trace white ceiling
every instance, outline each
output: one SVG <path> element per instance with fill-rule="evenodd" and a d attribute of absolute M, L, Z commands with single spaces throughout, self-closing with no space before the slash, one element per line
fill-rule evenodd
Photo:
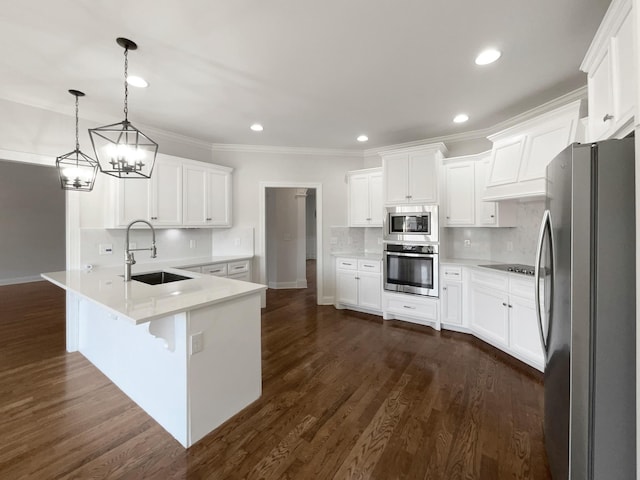
<path fill-rule="evenodd" d="M 584 85 L 587 77 L 578 68 L 609 4 L 610 0 L 86 0 L 23 0 L 3 3 L 0 13 L 0 97 L 73 115 L 73 99 L 66 91 L 72 87 L 88 94 L 81 102 L 81 116 L 102 123 L 122 120 L 123 77 L 123 51 L 114 40 L 121 35 L 137 42 L 140 49 L 129 54 L 129 73 L 144 76 L 151 84 L 147 90 L 130 88 L 130 119 L 134 124 L 147 125 L 214 143 L 249 144 L 347 149 L 383 146 L 485 128 Z M 472 60 L 485 46 L 495 46 L 505 52 L 499 63 L 478 68 Z M 472 119 L 464 125 L 454 125 L 451 120 L 459 112 L 466 112 Z M 265 131 L 256 134 L 248 129 L 253 122 L 264 123 Z M 370 137 L 368 144 L 359 144 L 354 138 L 364 132 Z"/>

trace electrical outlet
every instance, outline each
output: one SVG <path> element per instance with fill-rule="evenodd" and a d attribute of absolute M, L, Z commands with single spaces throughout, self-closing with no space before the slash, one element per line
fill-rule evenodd
<path fill-rule="evenodd" d="M 513 250 L 513 242 L 511 241 L 507 241 L 506 245 L 506 249 L 508 252 L 512 252 Z"/>
<path fill-rule="evenodd" d="M 192 240 L 194 239 L 190 240 L 189 245 L 191 249 L 197 248 L 196 247 L 197 243 L 196 240 Z"/>
<path fill-rule="evenodd" d="M 204 347 L 204 337 L 203 332 L 199 332 L 194 334 L 190 336 L 191 342 L 191 355 L 198 353 L 202 351 Z"/>
<path fill-rule="evenodd" d="M 469 247 L 471 246 L 471 240 L 469 239 L 465 239 L 464 242 L 464 246 L 468 248 Z"/>
<path fill-rule="evenodd" d="M 113 252 L 113 245 L 111 244 L 99 244 L 99 255 L 111 255 Z"/>

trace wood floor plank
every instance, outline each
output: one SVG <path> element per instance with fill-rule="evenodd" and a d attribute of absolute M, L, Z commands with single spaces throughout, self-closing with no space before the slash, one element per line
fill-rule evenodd
<path fill-rule="evenodd" d="M 187 451 L 80 354 L 65 352 L 65 292 L 46 282 L 0 287 L 0 479 L 247 479 L 422 479 L 550 479 L 542 434 L 543 386 L 540 373 L 468 335 L 398 322 L 384 322 L 380 317 L 316 305 L 314 263 L 309 262 L 308 290 L 269 290 L 262 318 L 263 396 Z"/>

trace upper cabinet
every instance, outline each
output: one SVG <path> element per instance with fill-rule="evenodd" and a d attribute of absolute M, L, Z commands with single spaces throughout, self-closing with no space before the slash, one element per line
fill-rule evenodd
<path fill-rule="evenodd" d="M 587 74 L 589 114 L 587 140 L 592 141 L 625 137 L 633 128 L 633 120 L 635 107 L 636 81 L 636 55 L 634 55 L 634 19 L 632 13 L 632 0 L 613 0 L 592 42 L 580 68 Z"/>
<path fill-rule="evenodd" d="M 442 224 L 446 227 L 504 227 L 515 226 L 515 203 L 511 202 L 500 203 L 483 201 L 490 161 L 490 151 L 480 154 L 444 159 L 444 216 Z"/>
<path fill-rule="evenodd" d="M 383 180 L 384 200 L 385 204 L 425 204 L 438 202 L 438 167 L 447 150 L 444 144 L 438 143 L 418 147 L 414 147 L 389 151 L 381 154 L 383 162 Z"/>
<path fill-rule="evenodd" d="M 231 227 L 231 204 L 232 172 L 231 168 L 159 154 L 150 179 L 114 179 L 113 196 L 116 205 L 114 219 L 110 227 L 126 227 L 132 220 L 143 219 L 148 221 L 156 227 Z"/>
<path fill-rule="evenodd" d="M 493 142 L 486 188 L 483 195 L 483 200 L 496 201 L 524 198 L 541 197 L 545 195 L 545 174 L 547 164 L 561 151 L 576 140 L 579 124 L 581 101 L 577 101 L 487 137 Z"/>
<path fill-rule="evenodd" d="M 183 201 L 184 221 L 184 226 L 217 227 L 231 227 L 231 170 L 223 167 L 213 167 L 206 164 L 194 165 L 190 164 L 183 167 L 184 189 Z"/>
<path fill-rule="evenodd" d="M 381 227 L 383 218 L 382 185 L 382 168 L 373 168 L 370 169 L 348 172 L 347 176 L 348 186 L 349 205 L 348 215 L 350 227 Z"/>

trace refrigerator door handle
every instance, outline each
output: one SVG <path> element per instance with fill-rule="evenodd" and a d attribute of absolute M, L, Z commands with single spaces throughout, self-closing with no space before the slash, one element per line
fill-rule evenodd
<path fill-rule="evenodd" d="M 550 243 L 549 246 L 551 255 L 553 255 L 553 246 L 551 226 L 551 216 L 549 210 L 545 210 L 543 216 L 541 224 L 537 248 L 535 267 L 535 302 L 540 338 L 546 361 L 548 354 L 548 344 L 544 334 L 540 290 L 540 282 L 541 264 L 543 252 L 543 246 L 545 235 L 548 230 Z M 553 269 L 553 259 L 551 259 L 552 264 L 551 266 Z M 547 325 L 547 333 L 549 329 L 549 325 Z"/>

